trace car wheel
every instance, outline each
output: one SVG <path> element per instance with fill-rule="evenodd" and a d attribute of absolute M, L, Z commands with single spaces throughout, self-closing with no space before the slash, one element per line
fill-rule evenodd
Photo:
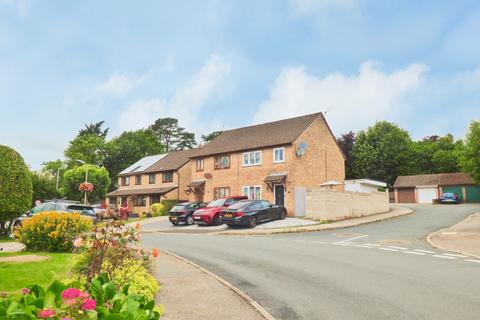
<path fill-rule="evenodd" d="M 186 224 L 188 225 L 192 225 L 194 222 L 194 220 L 192 216 L 188 216 L 186 219 Z"/>
<path fill-rule="evenodd" d="M 178 222 L 170 222 L 174 225 L 177 226 L 178 224 Z"/>
<path fill-rule="evenodd" d="M 213 221 L 213 225 L 218 226 L 222 224 L 223 223 L 221 218 L 220 215 L 219 215 L 215 216 L 215 217 Z"/>
<path fill-rule="evenodd" d="M 252 218 L 251 216 L 249 220 L 248 221 L 248 226 L 251 228 L 255 228 L 257 224 L 257 219 L 254 215 Z"/>
<path fill-rule="evenodd" d="M 285 219 L 287 214 L 285 210 L 283 210 L 281 214 L 280 219 L 283 220 Z"/>

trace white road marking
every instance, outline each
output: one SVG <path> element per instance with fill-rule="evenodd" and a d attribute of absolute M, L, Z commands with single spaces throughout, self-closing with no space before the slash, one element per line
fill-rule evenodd
<path fill-rule="evenodd" d="M 433 257 L 447 259 L 456 259 L 455 257 L 440 255 L 433 255 Z"/>
<path fill-rule="evenodd" d="M 380 247 L 376 249 L 378 249 L 388 251 L 398 252 L 400 250 L 390 248 Z"/>
<path fill-rule="evenodd" d="M 381 245 L 377 244 L 364 243 L 363 245 L 375 247 L 381 247 L 379 246 Z"/>
<path fill-rule="evenodd" d="M 412 251 L 401 251 L 408 254 L 421 255 L 425 255 L 425 253 Z"/>
<path fill-rule="evenodd" d="M 366 237 L 368 237 L 368 235 L 361 235 L 363 236 L 358 236 L 353 238 L 347 239 L 340 241 L 334 243 L 334 244 L 338 244 L 346 242 L 350 242 L 350 241 Z"/>
<path fill-rule="evenodd" d="M 373 248 L 375 247 L 364 245 L 354 245 L 355 247 L 366 248 Z"/>
<path fill-rule="evenodd" d="M 406 250 L 409 248 L 394 246 L 387 246 L 390 248 L 401 250 Z"/>
<path fill-rule="evenodd" d="M 466 259 L 463 261 L 478 263 L 480 263 L 480 260 L 470 259 Z"/>
<path fill-rule="evenodd" d="M 347 246 L 355 244 L 353 243 L 345 242 L 341 242 L 339 243 L 331 243 L 334 245 Z"/>
<path fill-rule="evenodd" d="M 453 254 L 449 253 L 445 253 L 442 255 L 455 257 L 462 258 L 468 258 L 468 256 L 460 254 Z"/>
<path fill-rule="evenodd" d="M 436 253 L 434 251 L 424 250 L 419 249 L 415 249 L 414 251 L 419 252 L 432 254 Z"/>

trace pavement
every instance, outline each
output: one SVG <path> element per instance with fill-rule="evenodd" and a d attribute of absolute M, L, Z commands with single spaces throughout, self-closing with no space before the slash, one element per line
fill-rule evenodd
<path fill-rule="evenodd" d="M 202 319 L 214 320 L 219 319 L 242 320 L 246 319 L 257 320 L 266 319 L 241 297 L 236 293 L 210 275 L 195 267 L 177 258 L 162 252 L 160 252 L 156 260 L 155 273 L 156 277 L 161 280 L 161 288 L 156 298 L 158 304 L 163 304 L 165 308 L 165 313 L 160 319 L 173 320 Z"/>
<path fill-rule="evenodd" d="M 480 213 L 475 213 L 459 223 L 447 228 L 434 232 L 428 237 L 428 241 L 435 247 L 452 251 L 459 253 L 461 255 L 468 255 L 480 258 Z"/>
<path fill-rule="evenodd" d="M 384 221 L 341 229 L 317 232 L 261 235 L 227 236 L 197 233 L 167 233 L 159 232 L 145 233 L 142 238 L 143 245 L 167 250 L 192 261 L 219 276 L 249 295 L 278 319 L 477 319 L 480 312 L 480 259 L 462 256 L 450 251 L 431 247 L 425 240 L 430 233 L 457 223 L 472 214 L 480 211 L 480 205 L 463 204 L 456 206 L 428 205 L 403 205 L 416 213 Z M 212 297 L 205 287 L 198 297 Z M 220 302 L 227 309 L 229 304 Z"/>

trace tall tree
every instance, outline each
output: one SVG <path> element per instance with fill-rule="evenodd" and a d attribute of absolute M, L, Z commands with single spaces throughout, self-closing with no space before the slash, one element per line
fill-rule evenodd
<path fill-rule="evenodd" d="M 412 173 L 424 174 L 456 172 L 460 170 L 460 153 L 463 145 L 461 140 L 455 142 L 453 135 L 449 134 L 443 137 L 436 135 L 426 137 L 419 141 L 414 142 L 414 156 L 415 160 L 412 169 Z"/>
<path fill-rule="evenodd" d="M 466 173 L 472 177 L 476 183 L 480 183 L 480 121 L 472 121 L 470 125 L 466 136 L 465 143 L 463 150 L 462 150 L 460 160 L 462 171 Z"/>
<path fill-rule="evenodd" d="M 105 124 L 105 121 L 100 121 L 96 123 L 85 124 L 85 127 L 79 131 L 78 136 L 82 136 L 89 135 L 91 134 L 96 135 L 105 139 L 108 133 L 109 129 L 110 128 L 103 129 L 103 125 Z"/>
<path fill-rule="evenodd" d="M 160 143 L 156 136 L 152 131 L 147 129 L 148 130 L 141 130 L 124 132 L 119 136 L 114 138 L 107 143 L 107 154 L 104 162 L 104 166 L 108 171 L 112 182 L 109 190 L 114 189 L 118 173 L 137 161 L 146 156 L 160 154 L 164 152 L 165 150 L 164 146 Z"/>
<path fill-rule="evenodd" d="M 179 126 L 178 120 L 174 118 L 159 118 L 148 128 L 153 131 L 157 137 L 157 138 L 164 147 L 166 152 L 177 150 L 181 150 L 187 148 L 191 148 L 196 145 L 195 138 L 194 134 L 189 132 L 185 130 L 185 128 Z"/>
<path fill-rule="evenodd" d="M 106 156 L 106 143 L 104 137 L 93 134 L 87 134 L 85 135 L 80 135 L 71 141 L 70 142 L 68 147 L 65 151 L 64 154 L 67 159 L 67 163 L 69 168 L 71 168 L 79 165 L 78 159 L 88 164 L 98 165 L 102 165 L 104 160 Z"/>
<path fill-rule="evenodd" d="M 384 121 L 376 123 L 365 131 L 360 131 L 357 135 L 353 150 L 353 169 L 355 176 L 363 178 L 371 178 L 387 182 L 389 186 L 392 186 L 397 176 L 410 173 L 410 169 L 412 160 L 412 141 L 408 133 L 394 124 Z"/>
<path fill-rule="evenodd" d="M 106 168 L 87 164 L 67 170 L 64 175 L 64 180 L 65 192 L 68 199 L 75 200 L 83 200 L 82 192 L 79 189 L 80 184 L 85 181 L 86 172 L 88 168 L 88 182 L 92 183 L 94 187 L 94 191 L 88 194 L 88 200 L 91 204 L 105 198 L 106 193 L 111 182 Z"/>
<path fill-rule="evenodd" d="M 205 135 L 201 135 L 202 141 L 206 144 L 210 142 L 222 133 L 222 131 L 214 131 L 210 133 Z"/>
<path fill-rule="evenodd" d="M 337 140 L 337 142 L 339 146 L 342 150 L 346 158 L 345 165 L 346 171 L 345 169 L 346 178 L 352 178 L 354 177 L 353 172 L 353 149 L 355 141 L 355 134 L 353 131 L 349 131 L 349 132 L 341 135 Z"/>
<path fill-rule="evenodd" d="M 32 190 L 33 188 L 32 199 L 34 201 L 39 200 L 43 201 L 47 199 L 59 198 L 62 196 L 60 190 L 57 190 L 56 185 L 56 178 L 47 173 L 43 173 L 31 172 L 30 175 L 32 183 Z"/>

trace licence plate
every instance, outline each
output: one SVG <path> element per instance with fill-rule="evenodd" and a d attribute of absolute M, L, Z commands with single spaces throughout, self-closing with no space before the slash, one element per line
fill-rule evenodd
<path fill-rule="evenodd" d="M 227 218 L 231 218 L 234 216 L 231 214 L 224 214 L 224 217 Z"/>
<path fill-rule="evenodd" d="M 177 217 L 171 217 L 171 220 L 175 220 L 173 221 L 177 220 Z"/>

